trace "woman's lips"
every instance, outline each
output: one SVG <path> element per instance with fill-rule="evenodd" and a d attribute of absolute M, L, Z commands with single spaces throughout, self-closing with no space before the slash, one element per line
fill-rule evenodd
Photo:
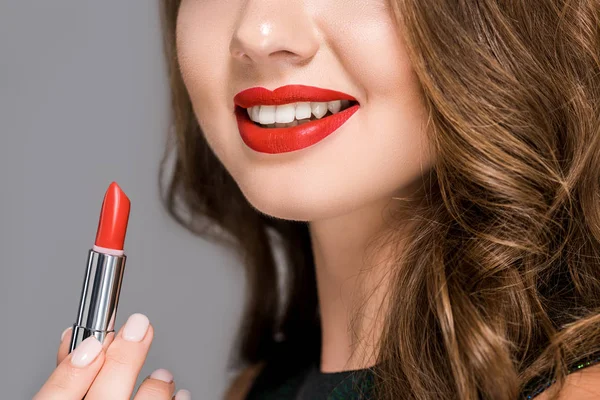
<path fill-rule="evenodd" d="M 246 109 L 252 107 L 260 105 L 279 105 L 300 102 L 326 102 L 338 100 L 347 100 L 356 102 L 355 98 L 343 92 L 302 85 L 287 85 L 271 91 L 263 87 L 258 87 L 247 89 L 237 94 L 234 98 L 236 117 L 240 134 L 244 143 L 255 151 L 272 154 L 288 152 L 303 149 L 320 141 L 343 125 L 358 109 L 361 105 L 355 104 L 346 109 L 332 115 L 291 127 L 271 128 L 261 127 L 250 119 Z"/>
<path fill-rule="evenodd" d="M 244 108 L 237 106 L 235 112 L 240 134 L 245 144 L 249 147 L 256 151 L 271 154 L 288 152 L 303 149 L 316 143 L 335 131 L 342 125 L 361 107 L 357 104 L 337 113 L 321 119 L 315 120 L 291 127 L 271 128 L 263 128 L 252 121 L 249 117 L 247 112 Z"/>

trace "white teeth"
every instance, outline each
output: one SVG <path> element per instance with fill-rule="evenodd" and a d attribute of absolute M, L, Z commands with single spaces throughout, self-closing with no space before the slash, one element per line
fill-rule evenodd
<path fill-rule="evenodd" d="M 346 108 L 350 105 L 350 101 L 346 100 L 337 100 L 328 102 L 302 102 L 280 105 L 276 106 L 272 105 L 260 105 L 247 108 L 247 112 L 251 120 L 260 124 L 275 127 L 275 124 L 288 124 L 297 121 L 308 122 L 311 118 L 313 114 L 316 119 L 321 119 L 326 115 L 328 111 L 335 114 Z"/>
<path fill-rule="evenodd" d="M 289 123 L 295 120 L 295 110 L 296 104 L 287 104 L 285 105 L 280 105 L 276 106 L 275 115 L 275 123 Z"/>
<path fill-rule="evenodd" d="M 310 118 L 311 116 L 311 106 L 309 102 L 300 102 L 302 103 L 297 103 L 296 108 L 295 118 L 298 120 Z"/>
<path fill-rule="evenodd" d="M 318 102 L 312 103 L 311 101 L 311 106 L 312 114 L 318 119 L 322 118 L 327 112 L 328 111 L 327 106 L 327 102 Z"/>
<path fill-rule="evenodd" d="M 276 106 L 268 105 L 262 105 L 264 106 L 260 106 L 259 119 L 259 123 L 264 125 L 265 124 L 270 124 L 275 123 L 275 110 Z"/>
<path fill-rule="evenodd" d="M 256 107 L 251 107 L 251 115 L 250 117 L 252 121 L 258 122 L 259 120 L 260 110 L 260 106 L 254 106 Z"/>
<path fill-rule="evenodd" d="M 328 110 L 333 114 L 334 114 L 340 111 L 341 107 L 341 101 L 339 100 L 335 100 L 337 101 L 328 102 L 327 105 Z"/>

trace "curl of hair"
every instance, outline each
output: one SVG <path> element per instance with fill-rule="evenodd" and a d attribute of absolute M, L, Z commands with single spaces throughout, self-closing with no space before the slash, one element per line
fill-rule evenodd
<path fill-rule="evenodd" d="M 422 201 L 406 203 L 415 230 L 394 256 L 393 283 L 387 297 L 387 312 L 375 367 L 376 399 L 463 400 L 513 400 L 523 393 L 527 382 L 549 373 L 562 386 L 569 365 L 600 350 L 600 5 L 598 0 L 517 0 L 389 0 L 389 4 L 423 89 L 429 114 L 428 134 L 437 158 Z M 221 241 L 239 251 L 246 267 L 249 286 L 247 307 L 239 341 L 240 361 L 251 363 L 291 358 L 298 369 L 320 355 L 320 326 L 311 243 L 306 223 L 274 219 L 253 208 L 205 141 L 180 74 L 175 48 L 175 29 L 180 0 L 163 1 L 165 46 L 169 65 L 174 125 L 173 144 L 176 156 L 169 182 L 162 189 L 166 207 L 178 221 L 199 235 Z M 269 230 L 277 234 L 289 271 L 285 306 L 278 299 L 277 272 Z M 405 220 L 400 213 L 390 221 L 389 239 Z"/>

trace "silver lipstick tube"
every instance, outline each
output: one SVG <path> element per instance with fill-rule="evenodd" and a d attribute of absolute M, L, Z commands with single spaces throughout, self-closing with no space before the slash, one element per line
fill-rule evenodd
<path fill-rule="evenodd" d="M 125 255 L 120 256 L 101 253 L 93 250 L 89 251 L 86 271 L 82 290 L 77 319 L 73 327 L 69 353 L 73 351 L 81 342 L 90 336 L 95 336 L 102 344 L 109 333 L 114 332 L 115 321 L 126 259 Z"/>

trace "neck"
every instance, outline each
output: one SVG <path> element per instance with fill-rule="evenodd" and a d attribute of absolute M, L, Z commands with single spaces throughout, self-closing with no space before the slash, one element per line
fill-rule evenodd
<path fill-rule="evenodd" d="M 386 308 L 383 301 L 390 279 L 387 279 L 393 262 L 389 258 L 393 247 L 380 245 L 372 240 L 379 234 L 385 231 L 386 223 L 385 217 L 397 201 L 387 198 L 367 205 L 350 213 L 325 220 L 311 221 L 309 226 L 314 256 L 322 331 L 321 372 L 332 372 L 364 368 L 375 365 L 376 359 L 376 345 L 381 335 Z M 391 241 L 392 245 L 397 245 L 397 241 Z"/>

